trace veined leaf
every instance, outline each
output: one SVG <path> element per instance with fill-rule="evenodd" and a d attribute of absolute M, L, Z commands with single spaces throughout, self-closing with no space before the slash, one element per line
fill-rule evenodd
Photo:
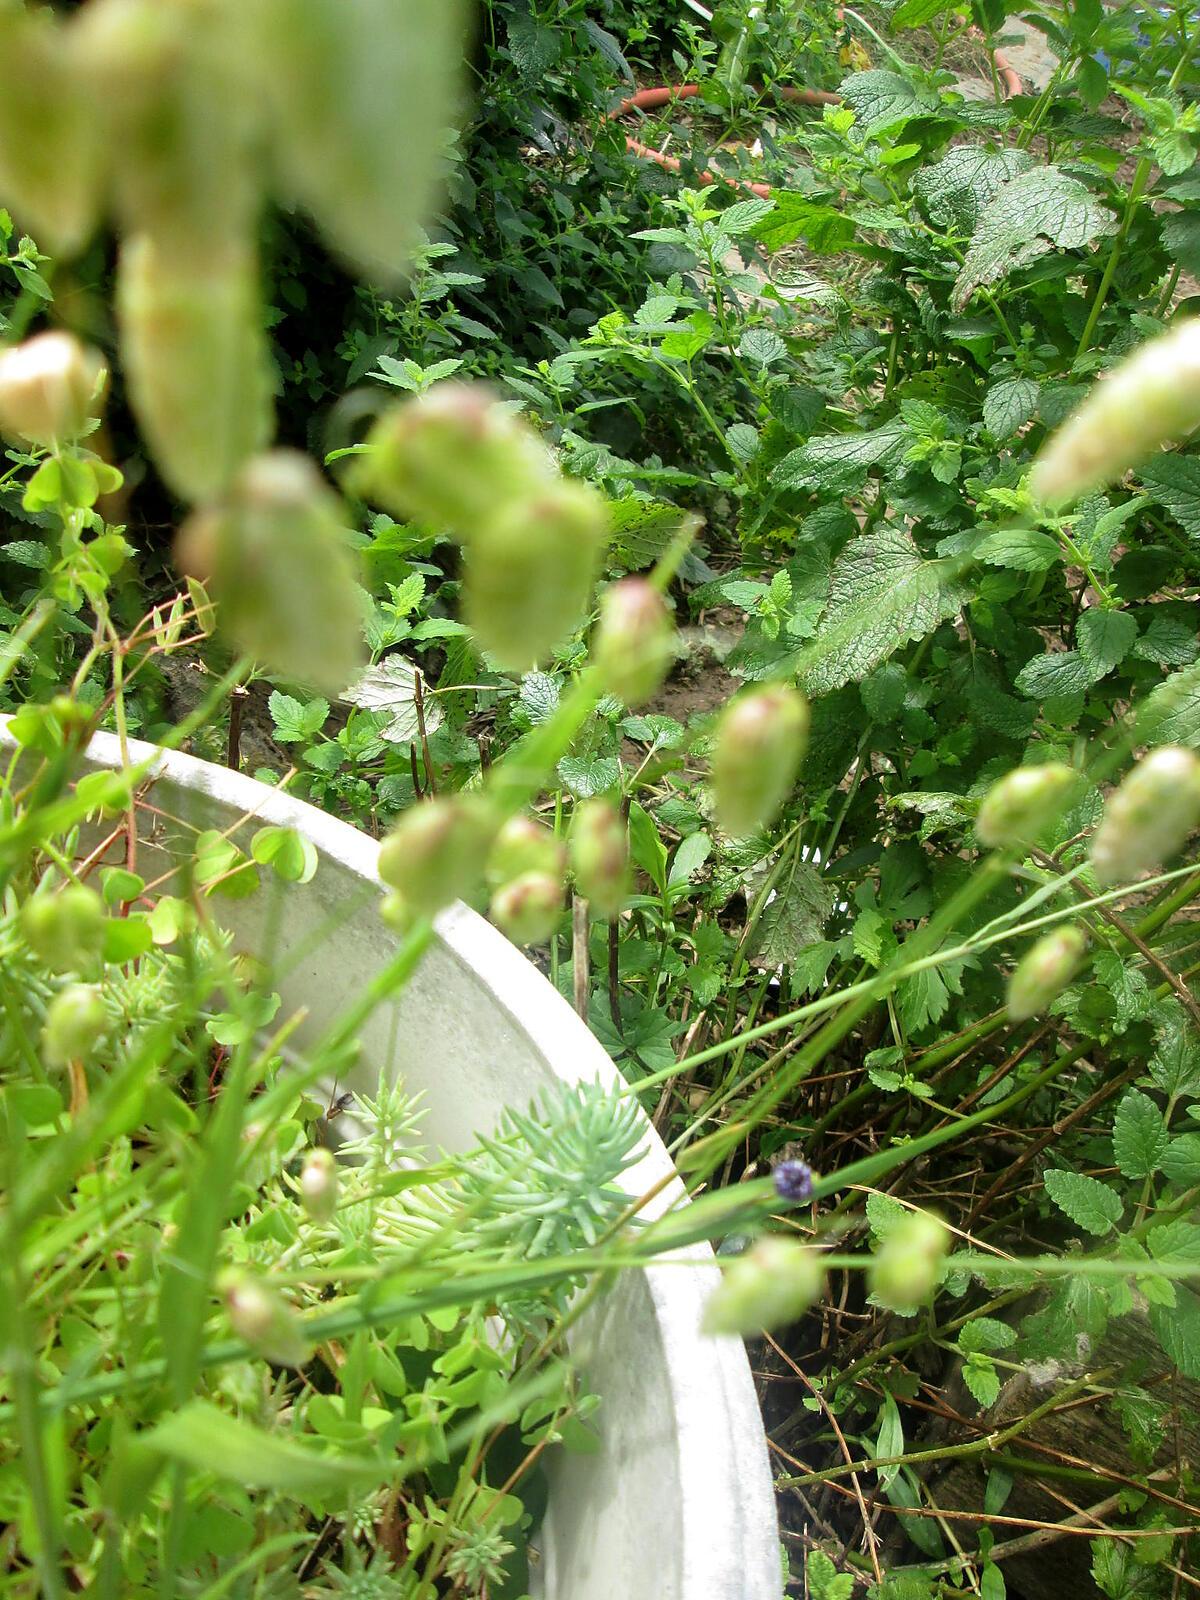
<path fill-rule="evenodd" d="M 1121 1218 L 1124 1209 L 1120 1198 L 1108 1185 L 1085 1175 L 1065 1170 L 1049 1169 L 1044 1176 L 1045 1187 L 1052 1200 L 1076 1225 L 1097 1236 L 1106 1235 Z"/>
<path fill-rule="evenodd" d="M 1153 745 L 1176 744 L 1200 748 L 1200 663 L 1175 673 L 1153 691 L 1140 706 L 1137 718 L 1137 736 L 1139 741 Z"/>
<path fill-rule="evenodd" d="M 922 169 L 914 180 L 913 189 L 931 221 L 969 236 L 974 230 L 980 213 L 1004 183 L 1032 167 L 1032 158 L 1023 152 L 1010 149 L 998 151 L 985 146 L 966 145 L 953 148 L 940 160 Z"/>
<path fill-rule="evenodd" d="M 1004 183 L 980 215 L 954 289 L 953 304 L 960 311 L 978 289 L 1001 281 L 1013 272 L 1054 249 L 1080 249 L 1116 231 L 1116 219 L 1081 182 L 1051 165 L 1026 172 Z"/>
<path fill-rule="evenodd" d="M 1137 1179 L 1148 1178 L 1158 1170 L 1169 1141 L 1162 1114 L 1155 1102 L 1141 1090 L 1131 1089 L 1125 1093 L 1118 1107 L 1113 1127 L 1113 1150 L 1117 1165 L 1124 1176 Z"/>
<path fill-rule="evenodd" d="M 983 422 L 994 439 L 1001 441 L 1008 439 L 1036 414 L 1041 385 L 1032 379 L 1018 377 L 998 381 L 988 390 L 983 403 Z"/>
<path fill-rule="evenodd" d="M 898 461 L 911 442 L 911 434 L 901 419 L 894 419 L 873 430 L 822 436 L 810 440 L 783 458 L 772 471 L 772 481 L 783 489 L 820 489 L 828 493 L 850 493 L 861 487 L 871 466 L 888 466 Z"/>
<path fill-rule="evenodd" d="M 1191 539 L 1200 539 L 1200 458 L 1171 453 L 1154 457 L 1141 468 L 1138 475 L 1155 500 L 1169 510 Z"/>

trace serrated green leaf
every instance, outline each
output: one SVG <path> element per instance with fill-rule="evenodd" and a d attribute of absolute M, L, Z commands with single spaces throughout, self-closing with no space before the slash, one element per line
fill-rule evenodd
<path fill-rule="evenodd" d="M 902 667 L 895 663 L 886 663 L 861 681 L 859 688 L 865 709 L 874 721 L 881 723 L 889 723 L 899 714 L 904 705 L 908 689 L 908 678 Z"/>
<path fill-rule="evenodd" d="M 1134 658 L 1150 661 L 1164 668 L 1191 665 L 1200 655 L 1200 646 L 1194 629 L 1171 617 L 1154 614 L 1141 638 L 1131 647 Z"/>
<path fill-rule="evenodd" d="M 770 199 L 755 197 L 736 202 L 720 214 L 719 222 L 720 230 L 733 239 L 748 232 L 761 222 L 775 207 L 775 201 Z"/>
<path fill-rule="evenodd" d="M 1200 213 L 1193 211 L 1181 211 L 1167 215 L 1163 220 L 1162 237 L 1164 247 L 1168 253 L 1184 270 L 1193 275 L 1200 274 Z"/>
<path fill-rule="evenodd" d="M 1200 747 L 1200 664 L 1175 673 L 1153 691 L 1139 706 L 1137 714 L 1137 736 L 1139 742 L 1153 745 L 1172 744 Z"/>
<path fill-rule="evenodd" d="M 747 360 L 757 366 L 766 367 L 784 358 L 787 353 L 787 348 L 782 338 L 772 330 L 759 327 L 752 327 L 745 330 L 739 343 L 739 353 Z"/>
<path fill-rule="evenodd" d="M 959 1348 L 965 1353 L 995 1351 L 1010 1348 L 1016 1341 L 1016 1331 L 1005 1322 L 989 1317 L 976 1317 L 961 1329 L 957 1341 Z"/>
<path fill-rule="evenodd" d="M 772 481 L 778 488 L 820 490 L 830 495 L 854 492 L 862 486 L 870 469 L 875 466 L 886 467 L 898 463 L 910 443 L 911 435 L 901 419 L 895 419 L 874 430 L 816 437 L 785 456 L 772 471 Z"/>
<path fill-rule="evenodd" d="M 1033 379 L 1022 377 L 999 380 L 989 388 L 983 402 L 983 418 L 985 426 L 996 441 L 1005 441 L 1036 415 L 1041 386 Z"/>
<path fill-rule="evenodd" d="M 852 73 L 840 86 L 843 105 L 854 113 L 855 119 L 851 135 L 852 140 L 861 146 L 869 139 L 886 132 L 893 132 L 913 118 L 936 108 L 937 101 L 908 79 L 893 71 L 880 69 Z"/>
<path fill-rule="evenodd" d="M 860 680 L 905 644 L 919 640 L 961 609 L 968 592 L 952 562 L 923 560 L 910 536 L 900 529 L 888 528 L 852 539 L 835 562 L 831 576 L 829 599 L 815 640 L 800 654 L 798 678 L 809 695 L 824 695 L 849 682 Z"/>
<path fill-rule="evenodd" d="M 1158 454 L 1140 468 L 1138 476 L 1153 500 L 1167 508 L 1191 539 L 1200 539 L 1200 458 L 1172 453 Z"/>
<path fill-rule="evenodd" d="M 978 288 L 991 286 L 1053 249 L 1080 249 L 1116 231 L 1117 221 L 1082 182 L 1050 165 L 1022 173 L 1004 183 L 981 212 L 955 285 L 952 304 L 961 311 Z"/>
<path fill-rule="evenodd" d="M 1161 1165 L 1163 1171 L 1170 1180 L 1185 1187 L 1200 1185 L 1200 1133 L 1186 1133 L 1170 1140 L 1162 1154 Z"/>
<path fill-rule="evenodd" d="M 1185 1377 L 1200 1381 L 1200 1296 L 1185 1286 L 1178 1285 L 1176 1305 L 1172 1307 L 1152 1304 L 1149 1309 L 1150 1322 L 1162 1347 Z"/>
<path fill-rule="evenodd" d="M 795 193 L 785 190 L 777 193 L 775 209 L 750 229 L 752 236 L 761 243 L 768 252 L 776 252 L 801 240 L 813 251 L 819 254 L 840 252 L 853 242 L 855 233 L 854 221 L 837 207 L 807 200 Z M 828 287 L 812 280 L 817 293 L 830 294 Z"/>
<path fill-rule="evenodd" d="M 913 191 L 931 221 L 967 237 L 972 233 L 982 210 L 1006 181 L 1029 169 L 1033 159 L 1023 152 L 1011 149 L 997 150 L 975 144 L 952 147 L 940 160 L 921 169 L 913 183 Z"/>
<path fill-rule="evenodd" d="M 1097 1236 L 1105 1236 L 1120 1219 L 1124 1209 L 1120 1197 L 1107 1185 L 1086 1175 L 1059 1169 L 1048 1169 L 1044 1176 L 1045 1187 L 1052 1200 L 1076 1225 Z"/>
<path fill-rule="evenodd" d="M 1022 668 L 1014 683 L 1021 693 L 1032 699 L 1044 700 L 1052 696 L 1075 694 L 1086 690 L 1099 676 L 1096 670 L 1078 651 L 1071 650 L 1035 657 Z"/>
<path fill-rule="evenodd" d="M 967 1358 L 962 1369 L 963 1381 L 980 1406 L 985 1409 L 993 1405 L 999 1396 L 1001 1385 L 994 1363 L 985 1355 L 973 1352 Z"/>
<path fill-rule="evenodd" d="M 1128 1178 L 1142 1179 L 1152 1176 L 1158 1169 L 1168 1142 L 1168 1136 L 1159 1106 L 1141 1090 L 1131 1089 L 1126 1092 L 1119 1104 L 1114 1122 L 1113 1137 L 1114 1158 L 1121 1172 Z"/>
<path fill-rule="evenodd" d="M 315 699 L 305 703 L 276 690 L 269 697 L 268 706 L 274 725 L 276 739 L 281 743 L 302 742 L 315 736 L 320 730 L 329 714 L 329 703 L 322 699 Z"/>
<path fill-rule="evenodd" d="M 1056 541 L 1048 535 L 1036 530 L 1021 528 L 1003 528 L 986 535 L 974 549 L 975 558 L 987 564 L 1015 570 L 1037 572 L 1045 571 L 1062 560 L 1062 553 Z"/>
<path fill-rule="evenodd" d="M 816 865 L 796 858 L 779 880 L 773 896 L 763 908 L 755 934 L 751 958 L 754 965 L 767 970 L 791 965 L 804 949 L 820 941 L 835 900 L 834 892 Z"/>

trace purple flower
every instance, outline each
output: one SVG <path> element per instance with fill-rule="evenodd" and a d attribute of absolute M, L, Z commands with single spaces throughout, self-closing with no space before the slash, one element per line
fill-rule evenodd
<path fill-rule="evenodd" d="M 814 1176 L 812 1169 L 802 1160 L 785 1160 L 775 1166 L 772 1175 L 777 1194 L 783 1199 L 794 1202 L 802 1202 L 811 1198 Z"/>

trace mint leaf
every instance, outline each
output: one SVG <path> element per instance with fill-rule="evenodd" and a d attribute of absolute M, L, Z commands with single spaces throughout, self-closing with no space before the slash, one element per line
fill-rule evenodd
<path fill-rule="evenodd" d="M 1089 662 L 1077 651 L 1072 650 L 1035 657 L 1022 668 L 1015 680 L 1015 687 L 1023 694 L 1032 699 L 1043 700 L 1052 696 L 1067 695 L 1082 692 L 1095 681 L 1098 675 Z"/>
<path fill-rule="evenodd" d="M 1033 379 L 1018 377 L 999 381 L 988 390 L 983 403 L 983 419 L 985 426 L 996 441 L 1007 440 L 1036 414 L 1041 386 Z"/>
<path fill-rule="evenodd" d="M 833 908 L 835 894 L 818 867 L 812 863 L 797 860 L 790 872 L 784 875 L 760 916 L 751 958 L 754 965 L 768 970 L 791 965 L 804 950 L 822 939 L 825 924 Z"/>
<path fill-rule="evenodd" d="M 1125 1177 L 1140 1179 L 1152 1176 L 1158 1169 L 1168 1143 L 1168 1136 L 1159 1107 L 1147 1094 L 1132 1088 L 1122 1098 L 1114 1120 L 1113 1147 L 1116 1164 Z"/>
<path fill-rule="evenodd" d="M 973 232 L 980 213 L 1005 182 L 1030 168 L 1033 159 L 1023 152 L 1010 149 L 998 151 L 982 146 L 966 145 L 953 148 L 940 160 L 922 169 L 913 181 L 913 191 L 931 221 L 967 236 Z"/>
<path fill-rule="evenodd" d="M 1116 231 L 1116 220 L 1083 183 L 1051 165 L 1023 173 L 1003 184 L 981 213 L 953 290 L 953 308 L 961 311 L 977 289 L 1003 281 L 1013 272 L 1054 249 L 1080 249 Z"/>
<path fill-rule="evenodd" d="M 1097 1236 L 1106 1235 L 1121 1218 L 1124 1208 L 1120 1197 L 1104 1183 L 1079 1173 L 1057 1169 L 1048 1169 L 1044 1176 L 1045 1189 L 1057 1207 L 1076 1225 Z"/>
<path fill-rule="evenodd" d="M 1171 1181 L 1186 1187 L 1200 1185 L 1200 1133 L 1185 1133 L 1169 1141 L 1162 1155 L 1161 1165 L 1164 1172 Z"/>
<path fill-rule="evenodd" d="M 751 235 L 769 252 L 775 252 L 801 240 L 813 251 L 820 254 L 839 253 L 854 241 L 855 227 L 853 220 L 837 207 L 807 200 L 792 192 L 784 190 L 777 193 L 775 208 L 750 229 Z"/>
<path fill-rule="evenodd" d="M 993 1405 L 999 1396 L 1001 1384 L 994 1363 L 985 1355 L 973 1353 L 967 1357 L 962 1369 L 962 1377 L 967 1387 L 980 1406 L 985 1409 Z"/>
<path fill-rule="evenodd" d="M 1200 746 L 1200 664 L 1175 673 L 1153 691 L 1140 706 L 1137 717 L 1137 741 L 1153 745 L 1176 744 L 1192 747 Z"/>
<path fill-rule="evenodd" d="M 1021 571 L 1040 572 L 1045 571 L 1062 560 L 1062 553 L 1056 541 L 1048 535 L 1035 530 L 1022 528 L 1006 528 L 987 534 L 974 549 L 975 558 L 987 564 Z"/>
<path fill-rule="evenodd" d="M 1170 453 L 1156 455 L 1140 469 L 1139 477 L 1155 501 L 1167 508 L 1191 539 L 1200 539 L 1200 458 Z"/>
<path fill-rule="evenodd" d="M 268 706 L 274 725 L 276 738 L 280 743 L 302 742 L 315 736 L 320 730 L 329 714 L 330 706 L 324 699 L 317 699 L 304 703 L 288 695 L 275 691 L 269 697 Z"/>
<path fill-rule="evenodd" d="M 1082 613 L 1079 619 L 1076 632 L 1080 654 L 1098 676 L 1102 676 L 1117 666 L 1125 657 L 1137 637 L 1138 629 L 1135 619 L 1126 612 L 1091 608 Z"/>
<path fill-rule="evenodd" d="M 908 79 L 895 72 L 884 70 L 857 71 L 844 79 L 839 89 L 844 105 L 854 112 L 855 120 L 851 137 L 860 146 L 882 133 L 895 130 L 914 117 L 922 115 L 936 108 L 936 99 L 922 92 Z"/>
<path fill-rule="evenodd" d="M 786 455 L 771 472 L 772 482 L 782 489 L 819 489 L 829 494 L 851 493 L 861 487 L 871 466 L 889 466 L 897 463 L 912 439 L 907 428 L 900 419 L 894 419 L 877 429 L 815 438 Z"/>

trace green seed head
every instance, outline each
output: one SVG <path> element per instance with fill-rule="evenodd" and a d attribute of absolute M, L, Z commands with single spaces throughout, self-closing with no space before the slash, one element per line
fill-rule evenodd
<path fill-rule="evenodd" d="M 86 885 L 69 884 L 55 892 L 37 894 L 24 906 L 20 920 L 21 930 L 30 949 L 45 966 L 55 973 L 86 972 L 99 961 L 103 945 L 106 916 L 100 896 Z"/>
<path fill-rule="evenodd" d="M 1065 927 L 1051 932 L 1039 939 L 1018 964 L 1008 983 L 1007 1010 L 1010 1021 L 1020 1022 L 1042 1013 L 1072 980 L 1086 955 L 1087 943 L 1085 935 L 1076 927 Z"/>
<path fill-rule="evenodd" d="M 628 829 L 619 809 L 610 802 L 600 799 L 589 799 L 578 804 L 574 812 L 569 839 L 570 858 L 578 890 L 600 917 L 609 920 L 618 915 L 630 890 L 630 871 Z"/>
<path fill-rule="evenodd" d="M 1098 881 L 1103 885 L 1125 882 L 1157 867 L 1177 853 L 1200 822 L 1200 758 L 1192 750 L 1164 745 L 1145 756 L 1111 795 L 1092 841 L 1091 858 Z"/>
<path fill-rule="evenodd" d="M 607 690 L 630 707 L 645 703 L 659 690 L 676 657 L 676 636 L 670 613 L 660 593 L 646 580 L 634 577 L 621 580 L 607 588 L 601 601 L 599 622 L 593 641 L 593 657 L 602 672 Z"/>
<path fill-rule="evenodd" d="M 883 1305 L 903 1311 L 929 1300 L 940 1281 L 943 1261 L 949 1248 L 950 1236 L 943 1222 L 927 1212 L 908 1212 L 893 1226 L 875 1253 L 867 1275 L 871 1292 Z"/>
<path fill-rule="evenodd" d="M 731 837 L 744 837 L 771 822 L 792 790 L 807 743 L 810 715 L 807 701 L 799 691 L 787 685 L 775 684 L 739 697 L 726 708 L 718 724 L 712 760 L 712 779 L 718 822 Z"/>
<path fill-rule="evenodd" d="M 981 841 L 990 848 L 1013 848 L 1030 844 L 1058 814 L 1077 779 L 1075 771 L 1061 762 L 1017 768 L 996 782 L 984 798 L 977 817 L 976 830 Z"/>
<path fill-rule="evenodd" d="M 491 898 L 490 915 L 494 923 L 513 942 L 521 945 L 544 942 L 555 930 L 563 904 L 563 884 L 560 876 L 535 871 L 525 873 L 499 888 Z"/>
<path fill-rule="evenodd" d="M 821 1298 L 825 1277 L 820 1251 L 783 1237 L 765 1236 L 725 1267 L 721 1283 L 707 1300 L 701 1326 L 705 1333 L 749 1336 L 796 1321 Z"/>
<path fill-rule="evenodd" d="M 382 880 L 399 893 L 412 915 L 431 916 L 456 899 L 473 895 L 482 880 L 488 856 L 496 831 L 495 820 L 485 802 L 475 796 L 452 796 L 424 801 L 406 813 L 380 847 L 377 869 Z"/>
<path fill-rule="evenodd" d="M 43 1057 L 47 1065 L 54 1068 L 64 1067 L 71 1062 L 83 1062 L 89 1059 L 107 1031 L 108 1017 L 101 994 L 94 986 L 82 984 L 70 984 L 53 998 L 47 1009 L 41 1037 Z"/>

